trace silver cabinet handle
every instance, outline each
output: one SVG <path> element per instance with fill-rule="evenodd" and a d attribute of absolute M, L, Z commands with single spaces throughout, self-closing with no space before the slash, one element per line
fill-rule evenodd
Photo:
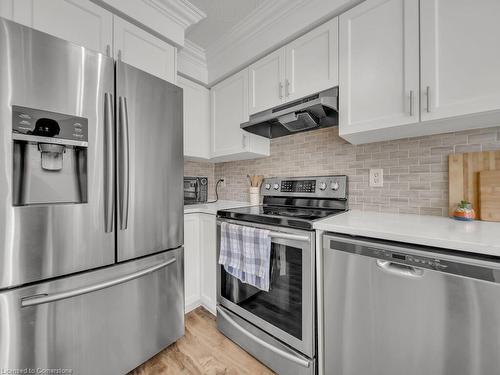
<path fill-rule="evenodd" d="M 118 51 L 117 58 L 120 62 L 122 59 L 122 52 L 120 48 Z"/>
<path fill-rule="evenodd" d="M 247 138 L 246 134 L 242 134 L 242 148 L 245 149 L 247 145 Z"/>
<path fill-rule="evenodd" d="M 273 352 L 278 355 L 295 363 L 303 367 L 308 368 L 310 367 L 310 362 L 294 355 L 284 351 L 272 345 L 251 333 L 246 330 L 242 327 L 236 322 L 225 312 L 217 305 L 217 313 L 226 319 L 231 325 L 248 338 L 257 343 L 261 346 Z"/>
<path fill-rule="evenodd" d="M 427 86 L 426 89 L 426 110 L 429 114 L 431 111 L 431 101 L 430 86 Z"/>
<path fill-rule="evenodd" d="M 303 241 L 310 242 L 310 238 L 307 236 L 298 235 L 285 233 L 279 232 L 275 232 L 271 231 L 270 233 L 270 237 L 275 238 L 285 239 L 292 240 Z"/>
<path fill-rule="evenodd" d="M 106 55 L 109 57 L 111 57 L 111 49 L 109 44 L 107 45 L 106 46 Z"/>
<path fill-rule="evenodd" d="M 176 257 L 147 268 L 116 279 L 95 284 L 84 287 L 50 295 L 38 295 L 21 298 L 21 307 L 25 307 L 43 304 L 65 299 L 93 292 L 107 288 L 130 281 L 155 272 L 176 262 Z"/>
<path fill-rule="evenodd" d="M 279 82 L 279 98 L 282 99 L 283 99 L 283 83 L 281 82 Z"/>
<path fill-rule="evenodd" d="M 285 82 L 285 97 L 289 97 L 290 92 L 289 91 L 290 83 L 288 79 L 286 79 Z"/>
<path fill-rule="evenodd" d="M 113 231 L 114 213 L 114 178 L 115 174 L 114 151 L 114 106 L 112 94 L 105 93 L 105 105 L 104 128 L 105 152 L 105 185 L 104 189 L 105 195 L 105 232 L 109 233 Z"/>
<path fill-rule="evenodd" d="M 410 90 L 410 116 L 413 116 L 414 114 L 414 91 L 412 90 Z"/>
<path fill-rule="evenodd" d="M 413 266 L 404 265 L 388 261 L 378 259 L 376 262 L 378 267 L 385 271 L 385 272 L 400 276 L 415 278 L 421 278 L 424 274 L 424 270 L 419 268 L 411 267 Z"/>
<path fill-rule="evenodd" d="M 126 230 L 128 226 L 129 196 L 129 144 L 128 121 L 128 111 L 126 98 L 119 96 L 119 111 L 118 144 L 119 144 L 118 151 L 118 172 L 119 184 L 118 188 L 119 198 L 120 226 L 120 230 Z"/>

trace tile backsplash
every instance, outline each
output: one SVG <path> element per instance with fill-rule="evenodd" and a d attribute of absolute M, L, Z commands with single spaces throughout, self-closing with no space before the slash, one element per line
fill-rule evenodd
<path fill-rule="evenodd" d="M 448 201 L 448 154 L 492 150 L 500 149 L 500 125 L 499 127 L 374 143 L 357 146 L 350 144 L 338 136 L 338 127 L 303 133 L 271 140 L 271 157 L 244 161 L 219 163 L 214 166 L 214 180 L 222 177 L 226 179 L 225 186 L 220 189 L 220 198 L 231 200 L 248 200 L 248 191 L 247 174 L 262 174 L 267 177 L 274 176 L 301 176 L 339 174 L 346 174 L 349 178 L 349 193 L 350 207 L 364 210 L 447 216 Z M 369 188 L 369 168 L 384 168 L 384 186 L 379 188 Z"/>

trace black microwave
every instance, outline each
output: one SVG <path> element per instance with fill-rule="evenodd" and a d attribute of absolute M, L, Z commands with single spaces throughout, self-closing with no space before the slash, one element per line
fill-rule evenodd
<path fill-rule="evenodd" d="M 193 204 L 206 203 L 208 198 L 208 177 L 184 177 L 184 205 Z"/>

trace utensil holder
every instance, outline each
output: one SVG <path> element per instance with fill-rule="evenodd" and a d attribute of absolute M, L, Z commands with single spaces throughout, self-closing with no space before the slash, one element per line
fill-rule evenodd
<path fill-rule="evenodd" d="M 250 205 L 259 205 L 260 203 L 260 188 L 258 187 L 250 187 L 249 189 Z"/>

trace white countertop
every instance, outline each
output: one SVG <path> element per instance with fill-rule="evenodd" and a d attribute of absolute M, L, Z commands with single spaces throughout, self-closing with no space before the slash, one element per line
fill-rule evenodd
<path fill-rule="evenodd" d="M 394 214 L 353 210 L 316 222 L 314 229 L 333 232 L 415 244 L 496 256 L 500 256 L 500 223 L 479 221 L 463 222 L 444 217 L 403 214 Z"/>
<path fill-rule="evenodd" d="M 234 201 L 220 200 L 218 202 L 212 203 L 189 205 L 184 206 L 184 214 L 195 213 L 202 213 L 216 215 L 218 210 L 241 207 L 250 206 L 249 202 Z"/>

